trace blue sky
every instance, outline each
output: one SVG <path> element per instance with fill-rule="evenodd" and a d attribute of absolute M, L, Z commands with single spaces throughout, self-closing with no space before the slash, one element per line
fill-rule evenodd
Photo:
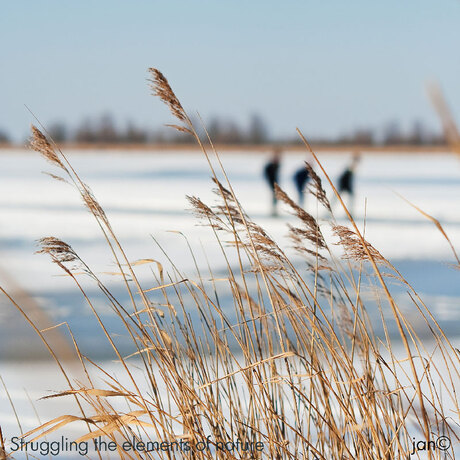
<path fill-rule="evenodd" d="M 143 126 L 155 126 L 172 121 L 167 110 L 148 93 L 146 68 L 153 65 L 163 71 L 190 114 L 197 110 L 206 119 L 213 115 L 225 115 L 243 123 L 255 111 L 266 119 L 274 135 L 294 135 L 297 125 L 309 136 L 335 135 L 361 127 L 380 127 L 392 120 L 398 120 L 407 127 L 417 118 L 438 130 L 439 123 L 428 102 L 424 88 L 426 81 L 435 79 L 440 82 L 456 115 L 460 119 L 460 0 L 387 0 L 378 3 L 367 0 L 225 1 L 155 0 L 111 1 L 16 0 L 2 3 L 0 14 L 0 127 L 9 131 L 18 139 L 24 138 L 33 119 L 23 105 L 27 104 L 45 125 L 60 120 L 74 126 L 86 116 L 110 112 L 121 122 L 131 120 Z"/>

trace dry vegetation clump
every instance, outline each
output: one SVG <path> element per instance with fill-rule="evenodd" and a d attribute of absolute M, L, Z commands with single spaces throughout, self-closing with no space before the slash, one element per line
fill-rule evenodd
<path fill-rule="evenodd" d="M 76 283 L 117 356 L 121 370 L 116 378 L 82 354 L 76 344 L 76 353 L 87 376 L 85 384 L 69 381 L 69 388 L 53 397 L 74 397 L 80 402 L 81 414 L 67 414 L 48 422 L 27 435 L 27 439 L 38 438 L 76 421 L 85 421 L 89 432 L 76 441 L 88 441 L 101 436 L 116 443 L 118 457 L 137 458 L 351 459 L 381 460 L 408 459 L 414 437 L 429 442 L 442 435 L 450 438 L 453 445 L 458 442 L 459 405 L 456 391 L 459 380 L 459 356 L 419 297 L 406 285 L 414 305 L 429 328 L 435 352 L 429 350 L 400 310 L 386 283 L 386 275 L 405 283 L 400 273 L 365 239 L 349 213 L 349 226 L 338 226 L 331 214 L 334 242 L 328 242 L 317 219 L 296 205 L 280 187 L 276 192 L 297 218 L 297 224 L 290 226 L 289 233 L 295 250 L 305 263 L 297 263 L 242 209 L 211 142 L 204 145 L 163 74 L 150 68 L 152 88 L 181 123 L 177 128 L 194 136 L 210 165 L 219 202 L 209 205 L 194 196 L 188 199 L 199 219 L 214 232 L 225 260 L 230 252 L 236 255 L 236 266 L 229 263 L 225 281 L 232 294 L 233 310 L 220 302 L 217 283 L 208 284 L 204 275 L 192 280 L 174 266 L 170 274 L 159 263 L 152 288 L 147 289 L 137 280 L 135 264 L 129 261 L 107 217 L 87 185 L 83 183 L 67 159 L 37 128 L 33 128 L 32 146 L 59 168 L 65 180 L 73 184 L 102 230 L 130 297 L 131 305 L 122 305 L 68 244 L 54 238 L 43 238 L 41 252 L 47 253 Z M 123 356 L 80 284 L 75 270 L 88 274 L 97 284 L 132 339 L 133 355 Z M 361 290 L 367 278 L 378 285 L 383 338 L 375 337 Z M 122 446 L 135 440 L 170 443 L 170 450 L 132 451 Z M 315 173 L 311 192 L 328 212 L 332 211 L 319 178 Z M 386 325 L 389 320 L 396 322 L 404 352 L 395 352 Z M 149 292 L 161 293 L 164 310 L 151 303 Z M 137 367 L 141 365 L 146 381 L 134 378 L 132 359 Z M 92 368 L 104 376 L 104 389 L 92 379 Z M 428 458 L 444 458 L 444 451 L 427 451 Z M 330 245 L 337 244 L 343 251 L 343 260 Z M 219 182 L 213 161 L 225 179 Z M 200 328 L 191 319 L 191 312 L 199 318 Z M 111 402 L 121 398 L 127 405 Z M 230 449 L 228 442 L 240 443 Z"/>

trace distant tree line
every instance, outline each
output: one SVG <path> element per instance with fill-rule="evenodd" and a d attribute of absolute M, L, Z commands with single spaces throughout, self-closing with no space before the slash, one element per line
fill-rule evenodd
<path fill-rule="evenodd" d="M 140 127 L 131 122 L 120 128 L 110 115 L 104 115 L 96 120 L 85 119 L 76 129 L 71 130 L 62 123 L 55 123 L 47 128 L 49 135 L 58 143 L 103 144 L 149 144 L 174 143 L 185 144 L 194 142 L 190 135 L 165 126 L 155 129 L 149 129 Z M 231 120 L 213 117 L 207 125 L 207 132 L 215 143 L 236 144 L 263 144 L 270 141 L 266 124 L 260 116 L 254 114 L 250 119 L 248 126 L 243 128 Z M 200 136 L 204 138 L 207 133 L 201 128 Z M 196 126 L 201 126 L 197 121 Z"/>
<path fill-rule="evenodd" d="M 327 139 L 312 139 L 312 143 L 323 144 L 354 145 L 362 145 L 366 146 L 381 145 L 387 146 L 396 145 L 410 145 L 414 146 L 421 145 L 446 145 L 446 140 L 443 134 L 436 133 L 429 129 L 421 121 L 414 121 L 410 129 L 404 131 L 401 126 L 397 121 L 391 121 L 384 126 L 380 131 L 367 128 L 362 128 L 356 129 L 353 133 L 339 136 L 335 138 L 332 142 Z"/>
<path fill-rule="evenodd" d="M 194 142 L 190 135 L 164 126 L 156 129 L 140 127 L 130 121 L 121 127 L 115 122 L 112 116 L 105 114 L 94 120 L 89 118 L 84 120 L 75 128 L 71 129 L 63 123 L 55 123 L 47 127 L 48 134 L 58 143 L 99 144 L 188 144 Z M 432 132 L 419 121 L 414 122 L 410 130 L 403 131 L 398 122 L 393 121 L 388 123 L 380 130 L 365 128 L 356 129 L 354 132 L 330 138 L 309 137 L 312 143 L 330 145 L 425 145 L 442 145 L 446 142 L 444 136 Z M 295 136 L 291 138 L 277 139 L 273 138 L 264 119 L 259 114 L 253 114 L 246 125 L 242 126 L 231 119 L 213 116 L 205 123 L 207 132 L 212 140 L 218 144 L 250 144 L 255 145 L 276 142 L 281 142 L 285 144 L 295 144 L 300 143 L 300 139 Z M 11 140 L 7 133 L 0 129 L 0 144 L 10 144 Z M 202 127 L 199 134 L 202 138 L 206 138 L 206 133 Z M 194 126 L 202 126 L 199 121 Z"/>

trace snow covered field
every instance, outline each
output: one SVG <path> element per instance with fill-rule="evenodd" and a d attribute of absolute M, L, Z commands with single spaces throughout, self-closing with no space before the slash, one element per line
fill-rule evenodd
<path fill-rule="evenodd" d="M 460 273 L 448 265 L 455 263 L 450 248 L 434 225 L 406 203 L 398 193 L 438 219 L 456 247 L 460 249 L 460 161 L 451 154 L 393 154 L 364 154 L 357 175 L 356 219 L 362 222 L 366 212 L 366 235 L 369 241 L 397 266 L 430 307 L 448 335 L 458 344 L 460 312 Z M 54 235 L 71 244 L 83 259 L 98 273 L 117 271 L 95 221 L 82 205 L 75 191 L 67 185 L 53 180 L 40 171 L 57 172 L 35 153 L 16 151 L 0 153 L 0 284 L 13 294 L 20 288 L 24 289 L 47 314 L 53 323 L 68 322 L 84 351 L 95 357 L 108 359 L 107 348 L 100 346 L 100 333 L 76 288 L 44 255 L 35 255 L 37 238 Z M 105 210 L 130 259 L 152 258 L 168 265 L 166 259 L 151 236 L 161 244 L 183 272 L 194 275 L 195 270 L 182 233 L 188 237 L 200 264 L 205 264 L 204 251 L 215 273 L 226 269 L 219 255 L 213 234 L 207 227 L 198 226 L 184 195 L 196 195 L 208 203 L 214 202 L 209 167 L 201 154 L 168 152 L 164 155 L 130 152 L 99 153 L 94 152 L 70 153 L 69 157 L 82 178 L 89 184 Z M 26 429 L 37 424 L 23 388 L 27 390 L 34 401 L 46 391 L 66 387 L 53 365 L 41 363 L 14 364 L 6 359 L 47 354 L 41 345 L 31 346 L 25 338 L 31 330 L 6 300 L 0 299 L 0 372 L 20 409 Z M 280 218 L 270 217 L 270 194 L 260 174 L 268 156 L 261 154 L 229 153 L 221 155 L 224 165 L 242 204 L 250 216 L 267 230 L 276 240 L 286 244 L 286 223 L 294 219 L 282 209 Z M 292 176 L 308 155 L 293 154 L 285 156 L 281 171 L 283 188 L 295 198 Z M 332 178 L 336 178 L 351 158 L 346 154 L 322 153 L 320 158 Z M 2 392 L 1 398 L 0 425 L 15 429 L 14 417 Z M 138 274 L 145 289 L 155 284 L 148 266 L 140 266 Z M 59 400 L 47 404 L 37 403 L 45 412 L 44 417 L 63 412 Z M 101 273 L 102 279 L 118 294 L 125 298 L 117 277 Z M 101 296 L 96 304 L 107 324 L 111 325 L 111 314 Z M 316 205 L 307 197 L 307 209 L 316 215 Z M 401 289 L 401 306 L 410 305 Z M 97 297 L 96 288 L 87 283 L 88 291 Z"/>
<path fill-rule="evenodd" d="M 460 316 L 458 272 L 448 265 L 454 261 L 448 244 L 433 224 L 405 202 L 398 193 L 440 220 L 455 246 L 460 248 L 460 162 L 452 154 L 365 154 L 357 172 L 356 219 L 362 221 L 366 212 L 366 233 L 368 240 L 396 265 L 435 311 L 439 320 L 453 332 Z M 12 151 L 1 154 L 0 189 L 0 269 L 9 280 L 2 280 L 6 288 L 11 280 L 26 290 L 56 322 L 69 321 L 77 335 L 90 339 L 91 328 L 84 323 L 90 313 L 70 280 L 62 275 L 46 256 L 34 254 L 37 239 L 46 236 L 56 236 L 71 244 L 84 260 L 98 273 L 116 271 L 99 229 L 71 187 L 43 175 L 41 171 L 57 172 L 35 153 Z M 130 259 L 151 258 L 165 262 L 165 258 L 151 237 L 155 237 L 185 273 L 194 273 L 193 264 L 183 236 L 168 231 L 181 232 L 188 237 L 200 261 L 204 262 L 203 247 L 216 272 L 226 267 L 218 256 L 213 234 L 208 228 L 197 225 L 184 195 L 196 195 L 211 204 L 214 200 L 208 164 L 200 153 L 169 153 L 162 155 L 130 152 L 109 154 L 85 153 L 71 153 L 70 158 L 76 169 L 90 186 L 107 213 Z M 222 155 L 223 162 L 241 202 L 251 217 L 264 227 L 277 240 L 285 243 L 286 223 L 293 218 L 282 210 L 279 218 L 270 217 L 269 190 L 260 175 L 267 155 L 233 153 Z M 308 156 L 298 154 L 286 155 L 282 165 L 282 186 L 295 198 L 292 174 Z M 320 157 L 331 177 L 335 179 L 349 160 L 349 155 L 322 153 Z M 16 322 L 14 310 L 3 302 L 0 317 L 0 330 Z M 152 278 L 149 268 L 138 267 L 144 288 L 151 288 Z M 110 275 L 101 275 L 105 282 L 116 289 L 118 278 Z M 2 333 L 0 358 L 6 354 L 5 347 L 13 348 Z M 307 198 L 307 208 L 316 215 L 316 205 Z"/>
<path fill-rule="evenodd" d="M 357 172 L 356 219 L 362 221 L 366 212 L 366 234 L 369 241 L 397 266 L 436 313 L 439 320 L 451 333 L 456 333 L 460 317 L 458 271 L 449 266 L 454 260 L 448 244 L 433 224 L 405 202 L 398 193 L 440 220 L 455 246 L 460 248 L 460 162 L 452 154 L 365 154 Z M 99 340 L 86 320 L 91 314 L 73 285 L 46 256 L 33 254 L 37 249 L 36 240 L 45 236 L 56 236 L 71 244 L 84 260 L 98 273 L 117 271 L 99 229 L 71 187 L 42 174 L 41 171 L 57 172 L 37 154 L 11 150 L 1 155 L 0 188 L 0 275 L 6 288 L 12 289 L 11 282 L 25 289 L 49 315 L 54 322 L 68 321 L 74 331 L 89 350 Z M 210 203 L 214 203 L 209 168 L 202 154 L 168 152 L 164 155 L 129 152 L 100 153 L 69 153 L 72 163 L 83 179 L 89 184 L 108 215 L 130 259 L 152 258 L 166 264 L 166 259 L 151 237 L 155 237 L 184 273 L 194 274 L 194 267 L 183 236 L 168 231 L 182 232 L 190 241 L 200 262 L 205 263 L 204 252 L 210 260 L 214 271 L 224 270 L 225 266 L 218 254 L 213 234 L 208 228 L 197 224 L 184 195 L 195 195 Z M 261 176 L 266 154 L 228 153 L 221 157 L 241 202 L 251 217 L 265 228 L 277 241 L 285 242 L 286 224 L 294 219 L 282 209 L 280 218 L 271 218 L 269 191 Z M 0 346 L 0 358 L 13 354 L 16 333 L 10 333 L 24 323 L 6 302 L 2 301 L 0 317 Z M 291 154 L 285 156 L 281 170 L 281 185 L 295 198 L 292 175 L 308 155 Z M 319 155 L 331 177 L 335 179 L 350 159 L 349 154 L 323 154 Z M 145 288 L 151 287 L 153 280 L 148 267 L 139 267 L 139 274 Z M 116 291 L 120 284 L 118 278 L 111 275 L 101 275 L 104 281 Z M 307 197 L 307 207 L 314 215 L 317 211 L 315 204 Z M 108 311 L 102 300 L 101 311 Z"/>

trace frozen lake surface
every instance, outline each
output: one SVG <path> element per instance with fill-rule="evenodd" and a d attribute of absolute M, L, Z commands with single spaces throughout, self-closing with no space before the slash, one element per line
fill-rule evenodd
<path fill-rule="evenodd" d="M 0 277 L 7 290 L 24 289 L 48 315 L 53 324 L 67 321 L 86 352 L 104 357 L 107 349 L 100 345 L 99 326 L 88 320 L 92 315 L 73 283 L 46 256 L 34 254 L 37 249 L 36 240 L 45 236 L 55 236 L 69 243 L 115 293 L 127 300 L 119 278 L 104 273 L 117 271 L 97 224 L 81 203 L 74 189 L 40 172 L 57 172 L 36 153 L 7 150 L 1 154 L 0 189 Z M 386 153 L 364 155 L 358 169 L 356 180 L 357 195 L 355 218 L 362 223 L 366 213 L 366 235 L 368 240 L 395 264 L 431 308 L 448 334 L 458 334 L 460 295 L 459 272 L 450 266 L 454 261 L 449 245 L 432 223 L 405 202 L 399 194 L 438 219 L 456 247 L 460 247 L 460 160 L 451 154 L 422 154 Z M 106 212 L 130 260 L 150 258 L 169 264 L 151 236 L 162 245 L 184 273 L 193 277 L 195 270 L 184 239 L 177 231 L 187 236 L 201 265 L 205 267 L 205 252 L 216 275 L 225 271 L 225 263 L 219 256 L 213 232 L 198 224 L 184 195 L 198 195 L 206 204 L 215 202 L 208 163 L 198 152 L 154 154 L 118 151 L 113 153 L 71 152 L 69 158 L 83 180 L 89 184 Z M 261 175 L 267 154 L 223 153 L 222 160 L 239 199 L 250 216 L 282 244 L 288 247 L 286 223 L 294 219 L 282 208 L 280 218 L 270 217 L 270 193 Z M 21 356 L 31 352 L 23 336 L 24 322 L 3 298 L 0 316 L 0 358 Z M 285 155 L 281 170 L 281 186 L 295 198 L 292 175 L 308 156 L 299 154 Z M 351 158 L 346 154 L 321 153 L 320 158 L 331 177 L 335 179 Z M 93 285 L 86 284 L 88 291 L 94 296 L 96 304 L 109 326 L 111 313 Z M 149 267 L 139 267 L 138 272 L 144 289 L 155 285 Z M 307 196 L 307 210 L 316 215 L 317 209 L 311 198 Z M 404 289 L 400 299 L 404 308 Z"/>

